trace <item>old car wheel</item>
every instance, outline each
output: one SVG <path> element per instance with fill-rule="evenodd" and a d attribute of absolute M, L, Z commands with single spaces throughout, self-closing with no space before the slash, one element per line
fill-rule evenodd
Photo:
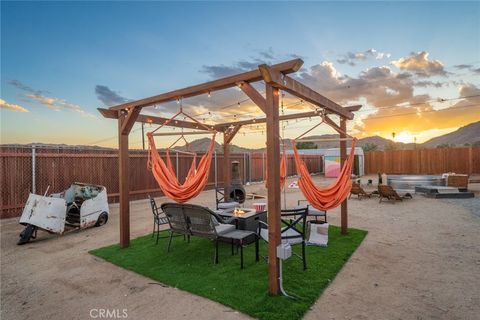
<path fill-rule="evenodd" d="M 102 212 L 98 218 L 96 223 L 95 226 L 98 227 L 103 225 L 107 223 L 108 219 L 108 213 L 106 212 Z"/>
<path fill-rule="evenodd" d="M 36 238 L 36 233 L 37 227 L 29 224 L 26 227 L 20 234 L 20 239 L 17 243 L 17 245 L 23 245 L 29 242 L 31 238 Z"/>

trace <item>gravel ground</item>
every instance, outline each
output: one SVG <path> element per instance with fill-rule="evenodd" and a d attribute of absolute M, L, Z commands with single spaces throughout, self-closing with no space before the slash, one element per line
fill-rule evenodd
<path fill-rule="evenodd" d="M 469 211 L 474 215 L 479 218 L 480 218 L 480 197 L 476 196 L 478 197 L 467 199 L 443 199 L 443 201 L 445 201 L 449 203 L 454 205 L 463 207 Z"/>

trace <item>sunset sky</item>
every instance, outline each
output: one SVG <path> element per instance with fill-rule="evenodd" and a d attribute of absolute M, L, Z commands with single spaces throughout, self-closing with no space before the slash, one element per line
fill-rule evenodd
<path fill-rule="evenodd" d="M 116 121 L 103 118 L 95 109 L 157 94 L 255 68 L 262 63 L 275 63 L 300 57 L 305 61 L 303 69 L 291 76 L 344 106 L 361 103 L 363 107 L 349 124 L 349 132 L 359 137 L 378 135 L 389 139 L 396 132 L 396 142 L 422 142 L 480 119 L 480 2 L 410 2 L 318 3 L 280 2 L 247 3 L 189 2 L 173 3 L 151 2 L 146 3 L 118 2 L 7 2 L 1 1 L 1 143 L 29 143 L 34 142 L 116 146 Z M 236 88 L 182 101 L 184 109 L 208 124 L 261 117 L 262 113 Z M 242 129 L 232 143 L 249 147 L 263 147 L 265 143 L 264 127 L 254 125 Z M 318 119 L 284 122 L 284 137 L 292 138 L 315 124 Z M 283 113 L 291 113 L 312 110 L 312 106 L 287 94 L 283 98 Z M 178 112 L 178 104 L 174 102 L 144 109 L 144 113 L 168 116 Z M 141 132 L 136 124 L 131 134 L 131 148 L 141 147 Z M 315 130 L 312 134 L 334 133 L 327 127 Z M 171 138 L 156 142 L 160 147 L 169 144 Z M 264 87 L 259 83 L 256 87 L 262 92 Z"/>

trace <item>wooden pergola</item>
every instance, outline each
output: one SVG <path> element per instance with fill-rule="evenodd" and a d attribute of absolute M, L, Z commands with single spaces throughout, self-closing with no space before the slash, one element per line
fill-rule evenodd
<path fill-rule="evenodd" d="M 287 75 L 299 70 L 303 63 L 300 58 L 273 65 L 260 65 L 258 69 L 181 89 L 111 107 L 107 109 L 103 108 L 98 109 L 103 116 L 107 118 L 118 119 L 120 216 L 120 247 L 128 247 L 130 239 L 129 175 L 129 134 L 135 122 L 159 124 L 164 124 L 169 118 L 141 114 L 142 108 L 181 99 L 210 93 L 216 91 L 238 86 L 265 114 L 265 118 L 223 123 L 213 125 L 213 129 L 223 133 L 223 139 L 224 163 L 223 167 L 225 195 L 229 195 L 228 188 L 231 179 L 230 172 L 230 157 L 229 144 L 242 126 L 251 124 L 266 123 L 268 178 L 268 215 L 269 233 L 268 256 L 269 290 L 271 294 L 279 294 L 279 263 L 276 253 L 276 248 L 280 244 L 281 222 L 280 217 L 281 203 L 280 180 L 280 144 L 279 137 L 280 121 L 285 120 L 318 116 L 318 111 L 284 115 L 279 115 L 279 91 L 283 90 L 322 109 L 325 116 L 325 121 L 340 133 L 340 154 L 342 167 L 347 156 L 346 137 L 345 133 L 347 120 L 352 120 L 354 116 L 352 112 L 359 110 L 362 106 L 343 107 Z M 341 205 L 341 234 L 346 234 L 348 225 L 347 204 L 346 199 Z M 194 122 L 177 120 L 168 125 L 177 127 L 200 130 L 206 130 Z M 258 92 L 251 84 L 263 80 L 265 83 L 265 96 Z M 338 125 L 329 117 L 330 113 L 341 117 Z"/>

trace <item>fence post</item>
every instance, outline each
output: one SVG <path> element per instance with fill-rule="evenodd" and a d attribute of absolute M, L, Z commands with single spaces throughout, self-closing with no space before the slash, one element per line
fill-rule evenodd
<path fill-rule="evenodd" d="M 32 193 L 35 194 L 36 192 L 36 170 L 35 172 L 36 164 L 36 150 L 35 145 L 32 145 L 32 183 Z"/>
<path fill-rule="evenodd" d="M 251 182 L 251 178 L 252 162 L 252 154 L 251 151 L 248 155 L 249 170 L 248 181 L 250 184 Z"/>
<path fill-rule="evenodd" d="M 218 152 L 214 151 L 214 168 L 215 184 L 216 189 L 218 186 L 217 168 L 217 153 Z"/>
<path fill-rule="evenodd" d="M 246 166 L 246 154 L 244 151 L 243 156 L 243 165 L 244 169 L 243 167 L 244 179 L 244 183 L 245 185 L 247 181 Z"/>
<path fill-rule="evenodd" d="M 262 181 L 265 181 L 265 158 L 264 160 L 265 156 L 265 153 L 262 153 Z"/>

